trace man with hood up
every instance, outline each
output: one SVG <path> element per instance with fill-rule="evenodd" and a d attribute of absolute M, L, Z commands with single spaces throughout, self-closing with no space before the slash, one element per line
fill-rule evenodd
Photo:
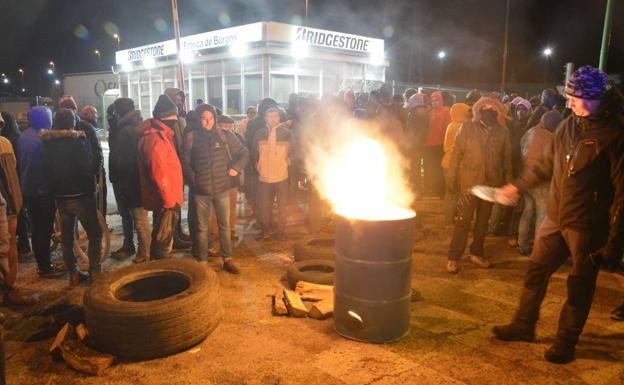
<path fill-rule="evenodd" d="M 258 112 L 255 118 L 251 120 L 247 126 L 246 139 L 246 145 L 250 153 L 253 153 L 253 147 L 255 134 L 266 126 L 265 115 L 266 111 L 270 108 L 277 108 L 278 106 L 277 102 L 270 98 L 265 98 L 258 104 Z M 257 199 L 258 177 L 258 172 L 252 162 L 249 162 L 245 170 L 245 194 L 247 200 L 250 204 L 255 215 L 258 215 Z"/>
<path fill-rule="evenodd" d="M 575 360 L 575 348 L 590 312 L 600 265 L 613 269 L 621 262 L 624 239 L 624 120 L 621 113 L 623 102 L 614 89 L 607 86 L 607 75 L 596 67 L 582 66 L 570 77 L 565 89 L 572 114 L 561 122 L 555 134 L 551 145 L 538 162 L 530 168 L 525 168 L 519 178 L 503 188 L 500 194 L 507 199 L 517 200 L 520 193 L 550 179 L 550 185 L 546 218 L 542 223 L 535 241 L 518 309 L 512 323 L 493 328 L 496 338 L 507 341 L 533 341 L 541 304 L 545 296 L 550 277 L 571 257 L 572 265 L 567 281 L 567 298 L 560 315 L 558 330 L 554 343 L 545 353 L 545 358 L 550 362 L 562 364 Z"/>
<path fill-rule="evenodd" d="M 444 154 L 443 146 L 446 128 L 451 122 L 449 107 L 444 106 L 441 91 L 435 91 L 431 97 L 431 109 L 429 113 L 429 123 L 427 133 L 425 137 L 423 158 L 426 188 L 429 189 L 434 196 L 442 197 L 444 195 L 445 187 L 444 177 L 441 166 L 441 161 Z"/>
<path fill-rule="evenodd" d="M 141 133 L 137 147 L 138 163 L 141 188 L 141 197 L 143 208 L 153 212 L 154 216 L 150 250 L 150 259 L 158 259 L 169 258 L 172 249 L 174 232 L 183 200 L 183 186 L 182 167 L 176 150 L 174 129 L 178 122 L 177 108 L 173 101 L 166 95 L 160 95 L 153 112 L 153 118 L 143 121 L 136 129 Z"/>
<path fill-rule="evenodd" d="M 93 282 L 101 273 L 100 262 L 101 258 L 102 232 L 97 214 L 96 194 L 97 190 L 96 177 L 100 170 L 99 166 L 94 160 L 93 152 L 83 131 L 75 130 L 75 115 L 71 109 L 59 108 L 54 116 L 53 129 L 42 131 L 39 135 L 43 143 L 42 160 L 44 167 L 46 181 L 54 198 L 59 211 L 61 224 L 63 258 L 70 275 L 70 286 L 75 287 L 86 278 L 76 267 L 76 258 L 74 252 L 74 231 L 77 218 L 80 222 L 88 235 L 89 276 Z"/>
<path fill-rule="evenodd" d="M 66 271 L 52 265 L 50 255 L 50 242 L 53 228 L 56 206 L 44 173 L 44 165 L 42 161 L 42 143 L 38 133 L 51 128 L 52 124 L 52 114 L 49 108 L 39 106 L 32 108 L 28 116 L 30 127 L 23 132 L 18 141 L 18 161 L 21 187 L 25 204 L 31 217 L 31 236 L 33 252 L 38 266 L 39 277 L 46 278 L 53 278 L 63 275 Z"/>
<path fill-rule="evenodd" d="M 510 139 L 508 130 L 505 126 L 505 108 L 501 102 L 491 97 L 483 97 L 472 107 L 473 117 L 462 124 L 453 147 L 448 173 L 449 191 L 459 195 L 454 221 L 455 226 L 448 253 L 447 272 L 458 273 L 458 262 L 464 253 L 472 221 L 476 212 L 476 221 L 473 232 L 473 241 L 470 247 L 470 262 L 484 269 L 490 267 L 490 262 L 485 258 L 484 245 L 488 222 L 493 204 L 478 198 L 469 191 L 473 186 L 480 185 L 499 187 L 511 180 L 512 176 Z"/>
<path fill-rule="evenodd" d="M 444 146 L 444 155 L 442 159 L 442 167 L 446 176 L 448 176 L 448 170 L 450 163 L 453 148 L 457 134 L 462 124 L 470 118 L 470 106 L 464 103 L 456 103 L 451 107 L 450 112 L 452 121 L 447 127 L 445 135 Z M 450 193 L 447 188 L 447 192 L 445 198 L 445 206 L 446 224 L 452 224 L 455 211 L 455 206 L 457 198 L 455 195 Z"/>

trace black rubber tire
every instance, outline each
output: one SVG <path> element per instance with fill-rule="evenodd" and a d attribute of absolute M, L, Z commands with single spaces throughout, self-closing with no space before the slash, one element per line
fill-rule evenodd
<path fill-rule="evenodd" d="M 117 270 L 94 282 L 85 293 L 83 301 L 90 340 L 96 349 L 115 355 L 126 360 L 137 360 L 161 357 L 183 351 L 201 342 L 216 328 L 222 317 L 222 311 L 219 282 L 215 272 L 192 260 L 166 259 L 131 265 Z M 166 298 L 137 302 L 128 301 L 117 298 L 118 289 L 130 283 L 159 276 L 175 276 L 177 282 L 188 281 L 188 287 Z"/>
<path fill-rule="evenodd" d="M 295 262 L 288 267 L 287 276 L 290 287 L 294 289 L 298 281 L 303 281 L 320 284 L 333 285 L 335 277 L 335 261 L 324 259 L 319 259 L 315 260 L 308 260 Z"/>
<path fill-rule="evenodd" d="M 294 261 L 315 260 L 321 259 L 326 260 L 335 260 L 335 238 L 332 236 L 307 236 L 296 242 L 294 246 Z"/>

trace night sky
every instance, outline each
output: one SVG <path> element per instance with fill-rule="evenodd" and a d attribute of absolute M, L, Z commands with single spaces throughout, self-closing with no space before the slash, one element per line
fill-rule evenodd
<path fill-rule="evenodd" d="M 386 40 L 386 54 L 392 66 L 387 70 L 387 79 L 421 81 L 460 86 L 482 83 L 496 84 L 500 79 L 504 28 L 505 0 L 393 0 L 379 1 L 351 0 L 309 0 L 308 24 L 313 27 L 382 38 Z M 2 46 L 0 57 L 0 71 L 7 74 L 16 88 L 21 88 L 21 78 L 16 69 L 23 68 L 25 72 L 25 85 L 30 94 L 46 92 L 52 78 L 46 72 L 50 59 L 55 62 L 58 73 L 86 72 L 107 69 L 113 64 L 116 44 L 112 36 L 116 31 L 120 36 L 123 49 L 172 38 L 170 0 L 0 0 L 0 30 Z M 565 62 L 597 65 L 598 61 L 606 0 L 512 0 L 509 59 L 509 78 L 511 82 L 559 82 Z M 298 24 L 304 22 L 304 0 L 230 0 L 226 1 L 178 0 L 182 36 L 264 20 Z M 616 1 L 614 22 L 608 66 L 608 72 L 624 72 L 624 25 L 617 16 L 624 14 L 624 2 Z M 549 61 L 541 53 L 547 45 L 554 50 Z M 439 50 L 447 51 L 447 58 L 442 62 L 436 57 Z M 100 64 L 94 52 L 95 48 L 102 52 Z M 9 90 L 0 86 L 0 92 Z"/>

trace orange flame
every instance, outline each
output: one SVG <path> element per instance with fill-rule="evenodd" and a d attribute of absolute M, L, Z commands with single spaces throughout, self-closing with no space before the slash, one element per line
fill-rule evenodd
<path fill-rule="evenodd" d="M 404 177 L 402 156 L 395 145 L 386 140 L 380 135 L 356 122 L 352 122 L 328 133 L 319 134 L 313 139 L 308 141 L 307 161 L 306 168 L 315 186 L 323 197 L 330 202 L 337 214 L 349 218 L 367 220 L 379 220 L 404 219 L 413 217 L 415 213 L 409 208 L 413 200 L 413 196 Z"/>

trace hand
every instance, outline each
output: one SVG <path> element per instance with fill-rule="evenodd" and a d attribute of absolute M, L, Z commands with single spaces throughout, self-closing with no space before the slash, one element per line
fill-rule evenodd
<path fill-rule="evenodd" d="M 228 171 L 229 176 L 234 177 L 238 175 L 239 174 L 237 170 L 233 169 L 229 169 L 229 173 Z"/>
<path fill-rule="evenodd" d="M 499 194 L 505 199 L 512 202 L 516 202 L 519 200 L 520 196 L 518 188 L 514 185 L 512 184 L 508 184 L 500 188 Z"/>
<path fill-rule="evenodd" d="M 622 247 L 618 242 L 613 240 L 609 240 L 604 246 L 596 252 L 591 254 L 590 257 L 595 265 L 602 265 L 610 271 L 614 272 L 620 263 L 623 256 L 622 251 Z"/>

